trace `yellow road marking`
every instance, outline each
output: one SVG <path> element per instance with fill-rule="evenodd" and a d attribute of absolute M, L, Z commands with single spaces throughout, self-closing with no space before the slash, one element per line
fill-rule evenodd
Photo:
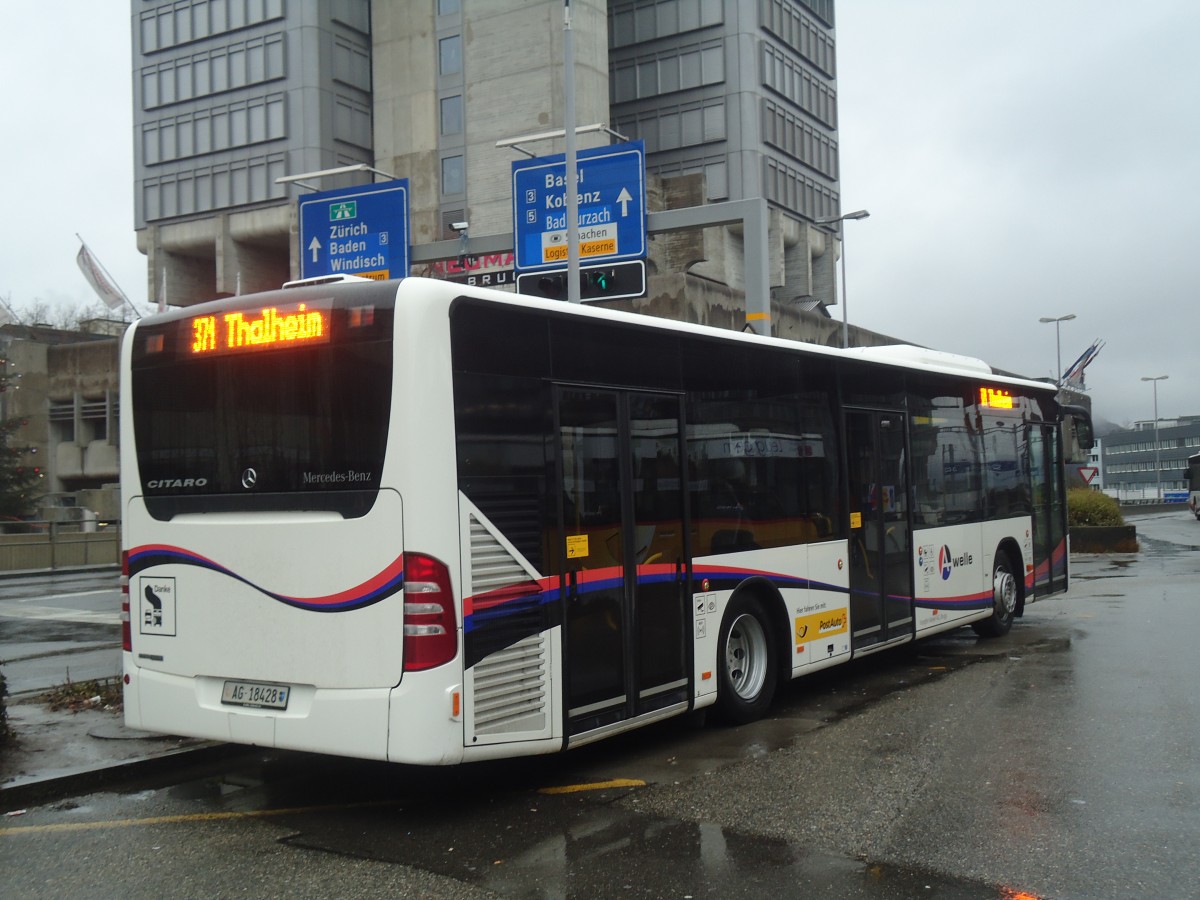
<path fill-rule="evenodd" d="M 88 822 L 57 823 L 49 824 L 0 828 L 0 837 L 23 834 L 69 832 L 169 824 L 200 823 L 227 820 L 257 818 L 342 809 L 395 805 L 391 802 L 376 801 L 332 806 L 318 806 L 242 811 L 231 811 L 185 814 Z"/>
<path fill-rule="evenodd" d="M 540 788 L 538 793 L 551 795 L 609 789 L 609 788 L 642 787 L 647 786 L 645 781 L 633 779 L 614 779 L 609 781 L 585 784 L 580 784 Z"/>
<path fill-rule="evenodd" d="M 395 805 L 391 800 L 332 806 L 315 806 L 245 811 L 228 811 L 172 815 L 152 817 L 7 827 L 0 827 L 0 837 L 28 834 L 60 833 L 172 824 L 188 824 L 300 814 L 337 809 L 349 809 Z M 647 782 L 637 779 L 614 779 L 609 781 L 540 788 L 537 793 L 553 795 L 618 788 L 645 787 Z"/>

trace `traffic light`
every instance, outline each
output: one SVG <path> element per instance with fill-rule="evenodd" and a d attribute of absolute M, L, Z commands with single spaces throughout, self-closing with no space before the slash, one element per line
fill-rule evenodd
<path fill-rule="evenodd" d="M 563 300 L 567 299 L 567 281 L 565 272 L 550 272 L 518 277 L 518 293 L 530 293 L 550 299 L 558 299 Z M 536 288 L 531 291 L 522 291 L 522 278 L 526 279 Z"/>
<path fill-rule="evenodd" d="M 583 276 L 581 295 L 589 297 L 602 297 L 615 293 L 618 288 L 619 278 L 615 269 L 605 267 L 587 271 Z"/>
<path fill-rule="evenodd" d="M 585 301 L 639 297 L 646 294 L 645 260 L 634 260 L 606 265 L 582 267 L 580 271 L 580 300 Z M 545 272 L 517 274 L 517 293 L 559 300 L 567 300 L 567 280 L 565 268 Z"/>

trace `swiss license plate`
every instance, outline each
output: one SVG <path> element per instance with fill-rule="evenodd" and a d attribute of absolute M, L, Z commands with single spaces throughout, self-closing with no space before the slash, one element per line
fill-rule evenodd
<path fill-rule="evenodd" d="M 283 685 L 253 682 L 226 680 L 224 684 L 221 699 L 221 703 L 247 707 L 277 709 L 282 710 L 287 709 L 290 687 Z"/>

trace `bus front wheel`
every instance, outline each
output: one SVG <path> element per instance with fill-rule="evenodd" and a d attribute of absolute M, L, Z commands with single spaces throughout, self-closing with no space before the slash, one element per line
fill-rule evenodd
<path fill-rule="evenodd" d="M 775 658 L 771 623 L 759 600 L 748 594 L 733 599 L 722 621 L 718 647 L 718 692 L 716 711 L 721 720 L 731 724 L 746 724 L 762 717 L 771 703 L 777 681 L 777 662 Z"/>
<path fill-rule="evenodd" d="M 998 637 L 1007 634 L 1012 626 L 1019 595 L 1019 586 L 1013 565 L 1007 553 L 998 549 L 995 558 L 993 573 L 993 582 L 992 615 L 988 618 L 972 624 L 976 633 L 983 637 Z"/>

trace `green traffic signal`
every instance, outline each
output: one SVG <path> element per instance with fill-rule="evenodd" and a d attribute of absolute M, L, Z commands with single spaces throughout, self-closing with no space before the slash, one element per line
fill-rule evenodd
<path fill-rule="evenodd" d="M 612 299 L 645 296 L 645 263 L 641 259 L 608 265 L 582 268 L 579 274 L 580 300 Z M 557 269 L 538 273 L 519 273 L 517 277 L 517 293 L 557 300 L 568 300 L 566 270 Z"/>

